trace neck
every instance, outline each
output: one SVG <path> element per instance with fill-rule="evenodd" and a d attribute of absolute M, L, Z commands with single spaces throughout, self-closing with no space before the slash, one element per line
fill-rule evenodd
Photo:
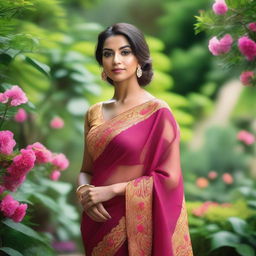
<path fill-rule="evenodd" d="M 114 85 L 115 89 L 114 95 L 112 98 L 112 99 L 121 103 L 126 103 L 133 99 L 142 95 L 145 90 L 141 88 L 138 82 L 136 77 L 135 79 L 127 81 L 123 81 L 119 83 L 117 81 Z"/>

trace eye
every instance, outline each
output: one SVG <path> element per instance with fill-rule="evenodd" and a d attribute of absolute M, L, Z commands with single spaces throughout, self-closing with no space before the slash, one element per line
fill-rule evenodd
<path fill-rule="evenodd" d="M 130 54 L 132 52 L 128 50 L 124 50 L 120 53 L 125 56 L 126 55 Z"/>
<path fill-rule="evenodd" d="M 103 56 L 106 57 L 107 57 L 111 56 L 111 52 L 105 51 L 104 53 L 103 51 Z"/>

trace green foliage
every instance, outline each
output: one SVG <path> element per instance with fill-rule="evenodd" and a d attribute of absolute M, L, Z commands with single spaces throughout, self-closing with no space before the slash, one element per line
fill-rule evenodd
<path fill-rule="evenodd" d="M 254 228 L 256 212 L 247 207 L 246 200 L 240 200 L 228 206 L 216 205 L 211 205 L 201 217 L 196 217 L 192 212 L 203 204 L 199 202 L 187 202 L 187 207 L 189 215 L 190 230 L 194 251 L 196 251 L 198 256 L 213 255 L 231 255 L 233 256 L 238 255 L 246 256 L 244 255 L 254 255 L 253 253 L 256 247 L 256 238 Z M 233 248 L 233 250 L 229 249 Z"/>
<path fill-rule="evenodd" d="M 166 1 L 163 8 L 165 13 L 159 18 L 160 30 L 160 36 L 163 40 L 167 47 L 168 51 L 175 47 L 187 48 L 190 47 L 192 43 L 201 39 L 199 38 L 195 38 L 193 34 L 193 27 L 194 19 L 193 15 L 197 12 L 198 9 L 201 9 L 207 6 L 209 1 L 201 0 L 191 1 L 181 0 L 183 1 L 177 0 L 170 1 Z"/>

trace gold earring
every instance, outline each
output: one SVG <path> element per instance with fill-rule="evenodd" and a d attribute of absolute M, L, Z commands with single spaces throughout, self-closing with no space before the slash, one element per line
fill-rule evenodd
<path fill-rule="evenodd" d="M 138 78 L 140 78 L 142 75 L 142 70 L 140 65 L 138 65 L 136 72 Z"/>
<path fill-rule="evenodd" d="M 106 71 L 102 71 L 101 76 L 102 80 L 106 81 L 107 80 L 107 76 L 105 72 Z"/>

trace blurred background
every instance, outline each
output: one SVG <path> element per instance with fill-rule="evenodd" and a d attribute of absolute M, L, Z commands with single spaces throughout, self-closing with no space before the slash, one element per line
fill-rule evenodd
<path fill-rule="evenodd" d="M 154 81 L 144 88 L 157 97 L 166 101 L 170 106 L 181 128 L 181 155 L 192 244 L 195 256 L 218 255 L 235 255 L 254 256 L 256 249 L 256 146 L 255 142 L 256 126 L 256 118 L 255 87 L 246 87 L 241 84 L 237 70 L 220 66 L 217 58 L 208 51 L 209 36 L 205 32 L 195 35 L 194 25 L 201 10 L 210 9 L 213 1 L 205 0 L 140 0 L 93 0 L 5 0 L 0 5 L 0 72 L 0 80 L 2 93 L 9 85 L 19 85 L 25 92 L 30 102 L 24 108 L 28 114 L 28 120 L 19 123 L 14 120 L 5 123 L 4 129 L 13 131 L 19 148 L 38 141 L 54 152 L 62 152 L 69 159 L 69 167 L 61 173 L 59 180 L 53 181 L 45 177 L 40 180 L 30 193 L 29 201 L 34 203 L 29 206 L 31 218 L 25 222 L 47 240 L 36 240 L 30 233 L 29 250 L 14 238 L 25 239 L 28 234 L 17 231 L 9 237 L 13 242 L 7 245 L 26 255 L 82 255 L 83 251 L 80 234 L 80 225 L 81 209 L 75 196 L 76 182 L 82 164 L 84 115 L 89 106 L 97 102 L 110 99 L 113 94 L 113 87 L 105 82 L 101 81 L 101 71 L 93 56 L 98 33 L 115 22 L 126 22 L 134 24 L 144 32 L 152 54 L 154 73 Z M 55 117 L 61 124 L 55 126 L 50 123 Z M 26 194 L 31 189 L 28 185 L 20 190 Z M 36 174 L 31 174 L 31 180 L 35 179 Z"/>

